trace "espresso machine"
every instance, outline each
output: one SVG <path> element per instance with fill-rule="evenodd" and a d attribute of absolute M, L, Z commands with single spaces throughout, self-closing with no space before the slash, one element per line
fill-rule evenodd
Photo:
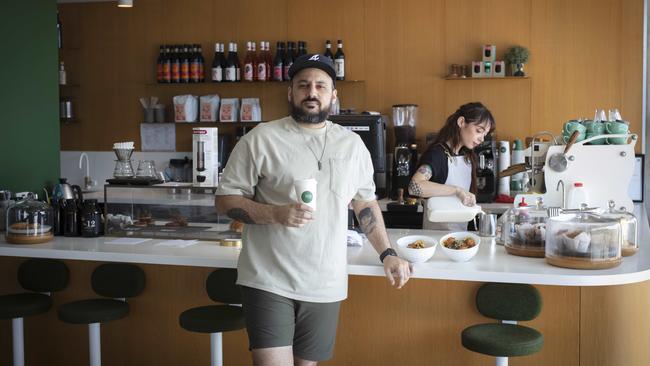
<path fill-rule="evenodd" d="M 411 149 L 411 145 L 415 143 L 415 132 L 417 121 L 417 114 L 418 106 L 415 104 L 399 104 L 392 107 L 393 115 L 393 123 L 395 139 L 395 146 L 392 164 L 392 177 L 390 196 L 393 199 L 398 199 L 398 190 L 401 188 L 404 192 L 408 192 L 408 187 L 412 173 L 415 169 L 414 162 L 418 158 L 413 156 L 416 152 Z"/>
<path fill-rule="evenodd" d="M 497 157 L 496 150 L 496 142 L 492 136 L 488 136 L 475 150 L 478 165 L 476 170 L 477 184 L 477 194 L 476 198 L 478 203 L 490 203 L 494 201 L 497 193 L 497 166 L 496 161 Z"/>

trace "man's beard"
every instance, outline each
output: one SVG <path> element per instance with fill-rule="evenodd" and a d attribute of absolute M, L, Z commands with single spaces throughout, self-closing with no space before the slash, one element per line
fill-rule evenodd
<path fill-rule="evenodd" d="M 302 108 L 302 103 L 309 101 L 314 101 L 320 103 L 317 99 L 306 98 L 308 99 L 303 100 L 300 105 L 296 106 L 293 102 L 290 101 L 291 115 L 297 122 L 317 124 L 325 121 L 329 115 L 331 107 L 331 103 L 323 108 L 322 104 L 320 111 L 316 113 L 311 113 L 306 110 Z"/>

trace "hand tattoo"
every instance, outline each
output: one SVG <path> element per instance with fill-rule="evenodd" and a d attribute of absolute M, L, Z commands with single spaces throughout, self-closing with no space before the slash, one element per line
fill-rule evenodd
<path fill-rule="evenodd" d="M 425 164 L 423 164 L 418 168 L 417 172 L 424 176 L 425 179 L 428 180 L 432 177 L 432 170 L 430 166 Z"/>
<path fill-rule="evenodd" d="M 412 180 L 409 183 L 408 190 L 410 194 L 416 196 L 421 197 L 422 195 L 422 190 L 420 184 Z"/>
<path fill-rule="evenodd" d="M 233 208 L 229 210 L 228 209 L 227 216 L 231 218 L 242 222 L 246 224 L 255 224 L 254 220 L 251 218 L 247 211 L 241 208 Z"/>
<path fill-rule="evenodd" d="M 376 226 L 376 220 L 375 216 L 370 207 L 366 207 L 359 212 L 358 217 L 362 231 L 367 235 L 372 234 Z"/>

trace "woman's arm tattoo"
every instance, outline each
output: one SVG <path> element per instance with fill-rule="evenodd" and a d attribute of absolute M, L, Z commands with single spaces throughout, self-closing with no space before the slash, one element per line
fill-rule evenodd
<path fill-rule="evenodd" d="M 426 180 L 429 180 L 432 176 L 432 170 L 430 166 L 426 164 L 423 164 L 418 168 L 417 172 L 423 175 Z"/>
<path fill-rule="evenodd" d="M 408 188 L 409 194 L 420 197 L 422 196 L 422 190 L 420 184 L 412 180 L 410 180 Z"/>
<path fill-rule="evenodd" d="M 376 226 L 376 220 L 375 216 L 370 207 L 366 207 L 360 211 L 358 217 L 361 229 L 367 235 L 371 235 L 374 230 Z"/>
<path fill-rule="evenodd" d="M 255 224 L 254 220 L 251 218 L 247 211 L 241 208 L 233 208 L 229 210 L 228 209 L 227 216 L 231 218 L 242 222 L 246 224 Z"/>

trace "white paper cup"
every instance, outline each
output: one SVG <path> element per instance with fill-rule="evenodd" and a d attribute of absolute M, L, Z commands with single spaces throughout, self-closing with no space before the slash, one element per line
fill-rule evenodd
<path fill-rule="evenodd" d="M 314 212 L 316 210 L 317 192 L 317 181 L 314 179 L 304 179 L 300 180 L 295 180 L 294 183 L 297 198 L 299 203 L 305 204 L 313 208 Z"/>

